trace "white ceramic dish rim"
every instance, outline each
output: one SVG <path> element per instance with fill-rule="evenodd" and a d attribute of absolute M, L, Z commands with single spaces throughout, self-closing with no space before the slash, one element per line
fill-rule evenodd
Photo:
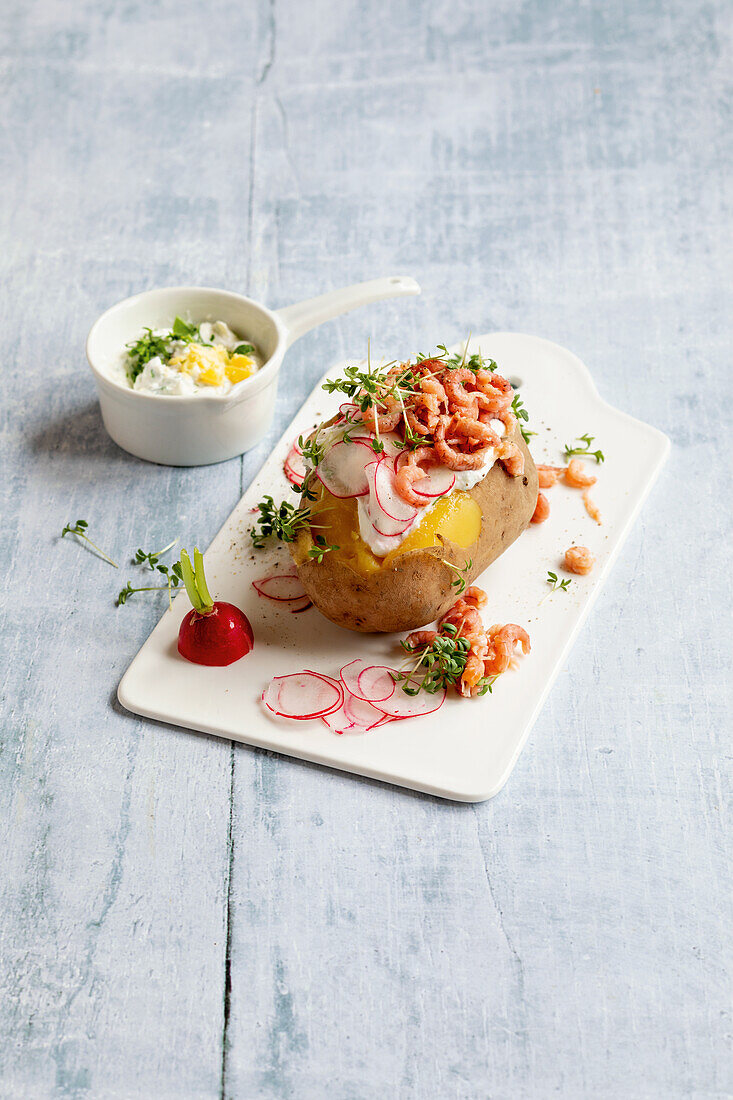
<path fill-rule="evenodd" d="M 86 357 L 97 382 L 108 391 L 125 394 L 138 401 L 155 402 L 156 408 L 178 409 L 189 404 L 230 407 L 266 388 L 279 373 L 284 352 L 305 332 L 344 312 L 385 298 L 421 294 L 420 285 L 412 277 L 395 275 L 382 277 L 329 292 L 274 311 L 251 297 L 218 288 L 199 286 L 156 287 L 122 299 L 103 312 L 92 325 L 85 344 Z M 158 298 L 194 298 L 200 295 L 220 298 L 223 306 L 221 320 L 227 321 L 225 304 L 244 305 L 261 315 L 274 326 L 277 337 L 274 349 L 257 372 L 236 384 L 226 393 L 167 394 L 162 395 L 136 390 L 117 381 L 99 364 L 99 350 L 96 346 L 105 327 L 116 314 L 129 311 L 146 299 L 152 301 Z"/>

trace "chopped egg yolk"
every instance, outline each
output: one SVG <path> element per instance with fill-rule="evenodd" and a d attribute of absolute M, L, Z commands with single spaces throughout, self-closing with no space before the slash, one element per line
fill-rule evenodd
<path fill-rule="evenodd" d="M 220 386 L 226 377 L 232 385 L 250 376 L 255 370 L 254 360 L 244 355 L 231 355 L 224 346 L 209 346 L 193 343 L 188 345 L 184 351 L 171 358 L 170 366 L 182 372 L 193 376 L 197 384 L 215 387 Z"/>

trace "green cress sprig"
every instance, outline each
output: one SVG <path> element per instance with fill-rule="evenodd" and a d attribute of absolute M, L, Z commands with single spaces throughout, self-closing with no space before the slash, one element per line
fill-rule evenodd
<path fill-rule="evenodd" d="M 118 564 L 90 539 L 86 533 L 88 526 L 88 522 L 84 520 L 77 520 L 74 525 L 67 524 L 63 529 L 61 534 L 61 538 L 68 534 L 75 535 L 86 542 L 101 558 L 116 568 L 119 568 Z"/>
<path fill-rule="evenodd" d="M 284 542 L 293 542 L 299 530 L 307 526 L 312 512 L 307 508 L 298 508 L 284 500 L 277 506 L 272 495 L 266 495 L 257 506 L 259 516 L 250 530 L 253 545 L 258 549 L 263 549 L 268 539 L 272 538 Z"/>
<path fill-rule="evenodd" d="M 519 422 L 523 421 L 527 423 L 529 419 L 529 415 L 518 392 L 516 392 L 512 402 L 512 409 Z M 538 433 L 524 427 L 520 422 L 520 430 L 525 443 L 528 443 L 530 438 Z"/>
<path fill-rule="evenodd" d="M 468 340 L 462 357 L 456 353 L 451 355 L 445 345 L 436 345 L 440 354 L 429 356 L 422 356 L 421 359 L 430 358 L 436 358 L 441 360 L 449 370 L 453 370 L 465 367 L 476 373 L 480 370 L 486 370 L 492 373 L 497 370 L 497 363 L 492 359 L 485 359 L 479 351 L 467 357 Z"/>
<path fill-rule="evenodd" d="M 576 437 L 576 444 L 579 440 L 584 446 L 571 446 L 565 444 L 564 454 L 566 458 L 578 455 L 593 457 L 598 464 L 605 462 L 605 456 L 601 450 L 591 451 L 590 448 L 595 438 L 587 434 Z"/>
<path fill-rule="evenodd" d="M 156 357 L 163 359 L 169 358 L 170 352 L 170 346 L 173 341 L 179 341 L 185 343 L 206 343 L 201 337 L 199 327 L 176 316 L 172 328 L 166 333 L 156 335 L 151 328 L 145 327 L 143 336 L 127 344 L 129 363 L 128 372 L 131 382 L 135 381 L 147 362 Z"/>
<path fill-rule="evenodd" d="M 467 584 L 467 578 L 465 575 L 471 568 L 473 563 L 471 559 L 466 559 L 464 566 L 460 568 L 446 559 L 441 559 L 442 563 L 455 573 L 455 577 L 451 582 L 451 586 L 456 589 L 456 594 L 459 595 L 465 591 Z"/>
<path fill-rule="evenodd" d="M 181 562 L 176 562 L 169 568 L 164 565 L 157 565 L 156 570 L 165 576 L 167 581 L 166 585 L 133 587 L 129 581 L 119 593 L 115 602 L 116 607 L 123 606 L 132 595 L 139 592 L 168 591 L 169 606 L 172 606 L 172 591 L 177 588 L 183 581 Z"/>
<path fill-rule="evenodd" d="M 437 636 L 431 644 L 415 648 L 405 641 L 400 642 L 403 649 L 410 654 L 417 655 L 418 660 L 409 671 L 396 673 L 396 681 L 402 683 L 402 689 L 407 694 L 413 696 L 424 690 L 431 694 L 450 686 L 458 686 L 466 666 L 470 645 L 467 639 L 457 637 L 457 628 L 451 624 L 445 624 L 442 633 Z"/>
<path fill-rule="evenodd" d="M 550 585 L 551 591 L 567 591 L 572 581 L 569 577 L 561 581 L 553 571 L 548 571 L 546 583 Z"/>
<path fill-rule="evenodd" d="M 457 628 L 452 624 L 444 624 L 440 634 L 433 640 L 432 644 L 415 648 L 404 641 L 400 644 L 406 652 L 418 655 L 418 662 L 408 671 L 395 674 L 396 682 L 401 683 L 403 692 L 414 697 L 422 690 L 432 694 L 452 686 L 458 688 L 465 669 L 470 649 L 470 643 L 464 637 L 457 637 Z M 497 676 L 482 678 L 478 683 L 479 695 L 491 693 Z"/>
<path fill-rule="evenodd" d="M 340 549 L 337 545 L 327 543 L 323 536 L 319 535 L 315 535 L 313 539 L 315 545 L 308 550 L 308 557 L 315 560 L 319 563 L 322 563 L 325 554 L 331 551 Z"/>
<path fill-rule="evenodd" d="M 159 559 L 177 543 L 178 539 L 174 539 L 165 547 L 159 551 L 155 552 L 145 552 L 139 548 L 136 552 L 135 557 L 131 560 L 134 565 L 148 564 L 152 570 L 158 566 Z"/>
<path fill-rule="evenodd" d="M 164 548 L 156 552 L 145 552 L 139 547 L 132 561 L 134 565 L 148 565 L 151 570 L 162 575 L 166 582 L 164 585 L 133 587 L 129 581 L 118 595 L 116 602 L 117 607 L 123 606 L 132 595 L 139 592 L 160 591 L 168 590 L 169 606 L 172 606 L 172 591 L 177 588 L 183 582 L 183 574 L 181 560 L 169 566 L 160 563 L 160 557 L 171 549 L 179 539 L 175 539 Z"/>
<path fill-rule="evenodd" d="M 292 543 L 300 530 L 307 528 L 314 529 L 317 525 L 312 522 L 313 513 L 310 508 L 297 508 L 285 501 L 276 506 L 272 496 L 266 496 L 257 506 L 260 515 L 249 532 L 255 549 L 264 549 L 269 539 L 273 538 L 281 542 Z M 314 545 L 308 552 L 308 556 L 321 563 L 326 553 L 340 548 L 336 545 L 328 544 L 322 536 L 314 535 Z"/>

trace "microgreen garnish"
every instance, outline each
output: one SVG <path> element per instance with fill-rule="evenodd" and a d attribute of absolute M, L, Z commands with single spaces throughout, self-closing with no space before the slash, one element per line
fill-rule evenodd
<path fill-rule="evenodd" d="M 447 623 L 443 629 L 443 633 L 437 636 L 431 644 L 415 649 L 406 642 L 400 642 L 407 653 L 418 655 L 418 662 L 408 671 L 395 674 L 396 682 L 402 683 L 402 691 L 411 696 L 415 696 L 422 690 L 432 694 L 450 686 L 458 686 L 465 668 L 470 648 L 468 639 L 455 637 L 456 628 Z"/>
<path fill-rule="evenodd" d="M 451 581 L 451 586 L 456 589 L 456 594 L 459 595 L 465 591 L 467 583 L 467 579 L 465 575 L 471 568 L 473 563 L 471 559 L 466 559 L 464 566 L 460 568 L 452 563 L 445 559 L 441 559 L 443 563 L 456 574 L 455 578 Z"/>
<path fill-rule="evenodd" d="M 449 370 L 465 367 L 471 370 L 475 373 L 480 370 L 485 370 L 493 373 L 497 368 L 497 363 L 492 359 L 485 359 L 479 352 L 467 357 L 468 340 L 462 357 L 457 354 L 450 355 L 445 345 L 436 345 L 440 354 L 431 356 L 428 358 L 439 358 Z"/>
<path fill-rule="evenodd" d="M 591 451 L 590 449 L 595 437 L 586 434 L 576 438 L 576 445 L 580 441 L 584 446 L 572 446 L 565 444 L 564 454 L 566 458 L 578 455 L 583 455 L 591 457 L 599 464 L 605 461 L 605 456 L 601 450 Z"/>
<path fill-rule="evenodd" d="M 131 382 L 135 381 L 147 362 L 154 358 L 158 357 L 164 360 L 170 356 L 171 350 L 170 346 L 173 341 L 181 341 L 185 343 L 199 342 L 204 343 L 200 334 L 199 327 L 176 316 L 171 330 L 165 333 L 156 334 L 151 328 L 143 328 L 144 335 L 126 345 L 129 350 L 129 357 L 128 372 Z"/>
<path fill-rule="evenodd" d="M 165 358 L 169 355 L 168 337 L 156 335 L 151 328 L 144 328 L 144 335 L 137 340 L 126 345 L 129 350 L 129 362 L 128 373 L 132 383 L 142 371 L 146 363 L 155 357 Z"/>
<path fill-rule="evenodd" d="M 567 591 L 572 581 L 569 577 L 563 580 L 559 580 L 558 576 L 553 571 L 548 571 L 547 578 L 547 582 L 550 586 L 552 591 L 558 590 L 559 591 Z"/>
<path fill-rule="evenodd" d="M 318 430 L 310 437 L 305 440 L 301 434 L 298 439 L 298 447 L 305 462 L 313 467 L 317 467 L 324 456 L 325 450 L 324 444 L 318 442 Z"/>
<path fill-rule="evenodd" d="M 166 565 L 156 564 L 155 569 L 165 577 L 167 583 L 163 585 L 134 587 L 128 581 L 124 589 L 120 591 L 115 602 L 117 607 L 123 606 L 132 594 L 141 592 L 168 591 L 169 606 L 172 606 L 172 591 L 182 583 L 183 579 L 181 563 L 176 561 L 170 568 Z"/>
<path fill-rule="evenodd" d="M 308 550 L 308 557 L 315 560 L 321 564 L 326 553 L 339 549 L 338 545 L 328 544 L 322 535 L 315 535 L 313 540 L 315 545 Z"/>
<path fill-rule="evenodd" d="M 241 355 L 248 356 L 254 353 L 255 349 L 253 345 L 249 343 L 241 343 L 236 347 L 232 353 L 234 355 Z"/>
<path fill-rule="evenodd" d="M 84 540 L 102 559 L 106 561 L 114 567 L 119 568 L 116 562 L 91 540 L 86 533 L 88 526 L 88 522 L 84 520 L 77 520 L 74 525 L 68 524 L 63 528 L 61 535 L 62 539 L 66 534 L 72 534 Z"/>
<path fill-rule="evenodd" d="M 148 564 L 152 570 L 157 567 L 160 557 L 172 548 L 179 540 L 175 539 L 160 551 L 145 553 L 142 549 L 138 549 L 133 560 L 133 564 Z M 162 571 L 159 566 L 159 571 Z"/>
<path fill-rule="evenodd" d="M 512 410 L 519 421 L 529 422 L 529 415 L 519 394 L 516 392 L 512 402 Z M 530 438 L 538 433 L 526 428 L 520 423 L 520 430 L 526 444 Z"/>
<path fill-rule="evenodd" d="M 285 501 L 276 506 L 272 496 L 265 496 L 257 506 L 260 514 L 250 532 L 253 544 L 258 549 L 263 549 L 268 538 L 273 537 L 280 541 L 293 543 L 299 530 L 308 526 L 311 513 L 310 509 L 304 508 L 297 508 Z"/>

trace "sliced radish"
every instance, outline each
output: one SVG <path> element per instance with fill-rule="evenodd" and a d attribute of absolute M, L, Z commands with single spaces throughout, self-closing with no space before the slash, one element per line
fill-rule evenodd
<path fill-rule="evenodd" d="M 293 614 L 305 612 L 314 606 L 310 598 L 306 596 L 302 601 L 290 605 L 289 610 Z"/>
<path fill-rule="evenodd" d="M 339 674 L 341 680 L 347 690 L 356 697 L 376 705 L 389 698 L 395 692 L 395 682 L 391 674 L 392 670 L 386 666 L 374 665 L 367 665 L 362 659 L 358 658 L 342 667 Z M 377 709 L 384 710 L 380 705 Z"/>
<path fill-rule="evenodd" d="M 398 690 L 395 691 L 393 696 L 379 704 L 380 708 L 387 714 L 395 719 L 400 719 L 425 715 L 436 711 L 442 706 L 447 694 L 445 687 L 439 692 L 432 694 L 421 690 L 416 696 L 407 695 L 398 684 Z"/>
<path fill-rule="evenodd" d="M 319 478 L 327 490 L 336 498 L 346 498 L 365 495 L 369 490 L 365 469 L 369 459 L 368 452 L 364 446 L 342 440 L 335 444 L 320 461 L 316 471 Z"/>
<path fill-rule="evenodd" d="M 339 405 L 339 421 L 353 421 L 355 414 L 359 411 L 359 407 L 354 402 L 347 402 Z"/>
<path fill-rule="evenodd" d="M 273 574 L 252 582 L 253 586 L 260 596 L 279 602 L 300 601 L 308 597 L 296 573 Z"/>
<path fill-rule="evenodd" d="M 293 484 L 298 486 L 301 485 L 307 473 L 309 468 L 300 452 L 292 448 L 284 463 L 284 473 L 288 480 Z"/>
<path fill-rule="evenodd" d="M 438 466 L 431 469 L 423 479 L 412 483 L 411 487 L 414 493 L 429 500 L 438 498 L 451 492 L 455 485 L 456 480 L 455 473 L 445 466 Z"/>
<path fill-rule="evenodd" d="M 417 509 L 402 499 L 395 488 L 395 475 L 387 461 L 382 461 L 376 465 L 373 474 L 373 482 L 376 501 L 379 507 L 388 518 L 398 523 L 409 524 L 416 517 Z"/>
<path fill-rule="evenodd" d="M 366 730 L 370 729 L 384 721 L 385 716 L 384 712 L 370 702 L 347 691 L 345 697 L 343 708 L 346 715 L 354 726 L 361 727 Z"/>
<path fill-rule="evenodd" d="M 322 716 L 321 720 L 334 732 L 340 735 L 346 733 L 362 734 L 384 722 L 386 716 L 368 702 L 352 695 L 349 691 L 344 690 L 344 702 L 339 709 L 326 716 Z"/>
<path fill-rule="evenodd" d="M 357 678 L 357 682 L 359 694 L 370 702 L 376 704 L 391 698 L 395 690 L 395 681 L 391 669 L 386 666 L 372 665 L 362 669 Z"/>
<path fill-rule="evenodd" d="M 412 523 L 412 519 L 406 523 L 398 523 L 382 513 L 377 519 L 372 520 L 372 527 L 377 534 L 386 538 L 394 538 L 406 534 Z"/>
<path fill-rule="evenodd" d="M 268 709 L 278 716 L 299 720 L 308 720 L 329 715 L 341 707 L 344 700 L 344 690 L 340 682 L 309 670 L 305 670 L 301 672 L 273 678 L 263 692 L 262 699 Z"/>

